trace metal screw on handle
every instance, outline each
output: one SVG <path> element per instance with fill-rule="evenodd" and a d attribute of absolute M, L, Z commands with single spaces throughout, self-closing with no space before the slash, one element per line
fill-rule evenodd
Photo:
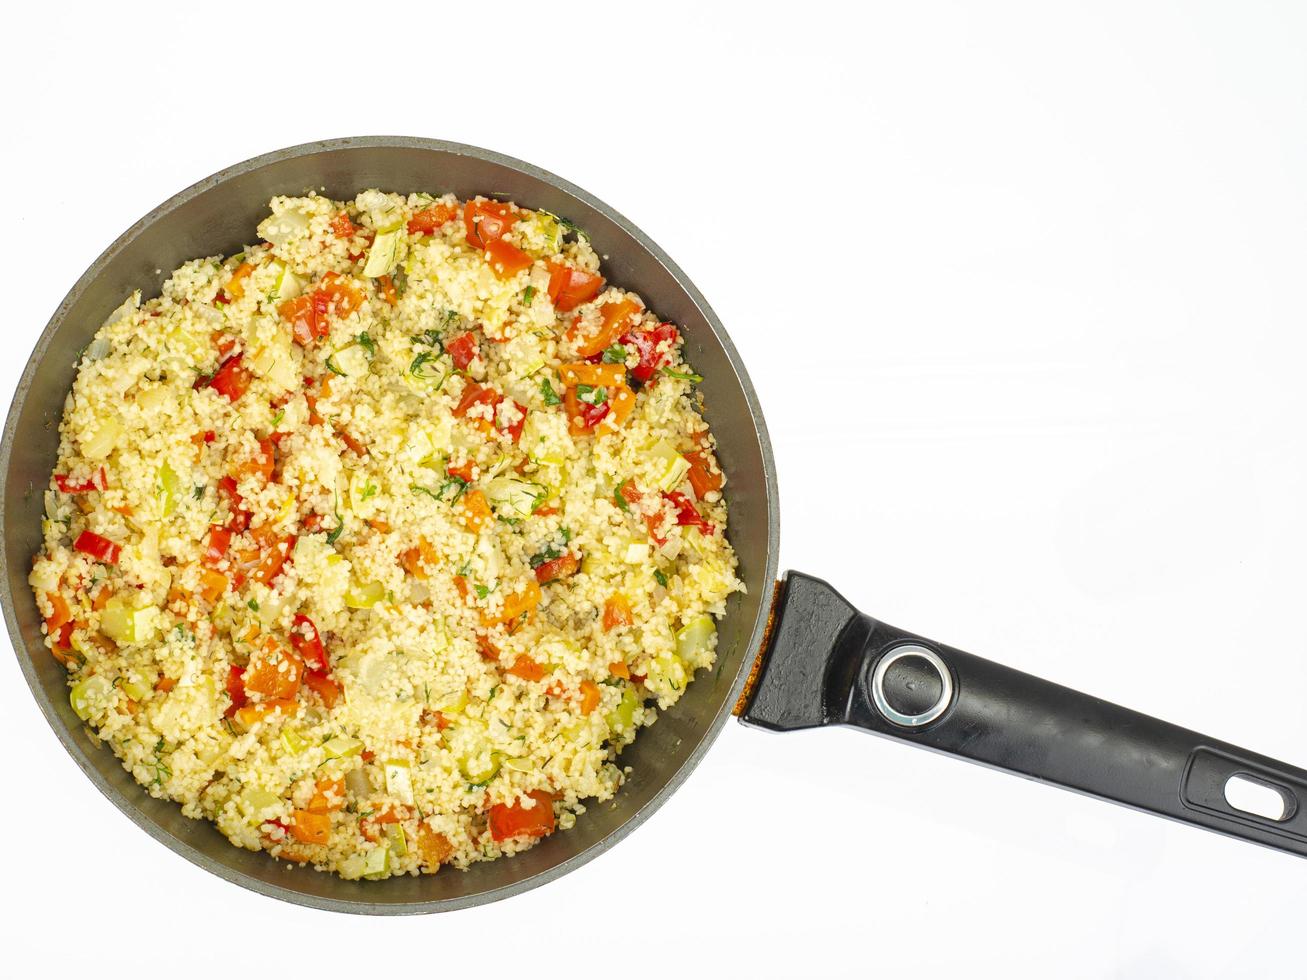
<path fill-rule="evenodd" d="M 918 728 L 938 719 L 947 709 L 953 697 L 953 683 L 951 674 L 944 662 L 936 653 L 920 645 L 910 644 L 897 647 L 882 656 L 873 673 L 871 687 L 873 703 L 882 716 L 892 724 L 906 728 Z M 936 701 L 924 711 L 909 715 L 896 710 L 889 702 L 884 691 L 884 682 L 889 669 L 894 663 L 909 657 L 919 658 L 929 663 L 940 679 L 941 689 Z"/>

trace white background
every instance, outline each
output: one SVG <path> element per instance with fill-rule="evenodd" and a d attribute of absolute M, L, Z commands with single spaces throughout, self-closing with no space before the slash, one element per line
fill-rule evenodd
<path fill-rule="evenodd" d="M 686 269 L 721 315 L 748 365 L 772 430 L 782 491 L 782 564 L 824 576 L 877 617 L 1289 761 L 1306 762 L 1307 455 L 1303 269 L 1307 254 L 1307 27 L 1300 4 L 1241 3 L 741 5 L 415 4 L 207 5 L 203 13 L 46 3 L 7 13 L 2 181 L 11 190 L 0 254 L 7 298 L 0 386 L 6 400 L 31 345 L 66 289 L 109 241 L 163 198 L 223 166 L 278 147 L 338 134 L 403 133 L 471 142 L 524 158 L 581 184 L 638 223 Z M 628 841 L 568 878 L 502 904 L 435 918 L 371 921 L 280 905 L 210 877 L 150 840 L 92 790 L 46 728 L 13 661 L 0 657 L 0 744 L 8 747 L 3 795 L 5 953 L 30 969 L 182 976 L 601 976 L 966 975 L 980 977 L 1208 977 L 1293 972 L 1307 886 L 1305 862 L 845 730 L 772 737 L 731 724 L 688 785 Z"/>

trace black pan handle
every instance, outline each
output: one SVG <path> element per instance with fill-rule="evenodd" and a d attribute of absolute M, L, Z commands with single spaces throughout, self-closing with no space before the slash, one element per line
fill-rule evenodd
<path fill-rule="evenodd" d="M 857 611 L 825 582 L 793 571 L 778 588 L 769 638 L 738 711 L 744 723 L 778 732 L 835 724 L 849 725 L 1259 844 L 1307 857 L 1307 771 L 1303 770 L 883 624 Z M 1229 804 L 1225 785 L 1233 775 L 1279 793 L 1283 812 L 1277 820 Z"/>

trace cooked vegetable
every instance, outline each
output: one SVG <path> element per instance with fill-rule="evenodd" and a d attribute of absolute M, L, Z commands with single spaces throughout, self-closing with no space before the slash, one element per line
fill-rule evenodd
<path fill-rule="evenodd" d="M 244 690 L 273 698 L 292 698 L 299 689 L 303 672 L 303 663 L 297 658 L 290 655 L 274 638 L 269 636 L 264 639 L 261 649 L 251 660 L 243 676 Z"/>
<path fill-rule="evenodd" d="M 661 490 L 670 491 L 679 485 L 691 468 L 689 461 L 680 454 L 665 440 L 660 440 L 650 452 L 651 458 L 657 461 L 657 465 L 661 467 L 661 472 L 655 481 Z"/>
<path fill-rule="evenodd" d="M 387 275 L 393 271 L 398 263 L 400 240 L 404 230 L 398 227 L 377 234 L 369 251 L 367 260 L 361 273 L 366 277 L 375 278 Z"/>
<path fill-rule="evenodd" d="M 344 601 L 348 607 L 356 609 L 370 609 L 385 598 L 385 588 L 380 582 L 372 581 L 351 589 L 345 594 Z"/>
<path fill-rule="evenodd" d="M 411 764 L 407 761 L 399 759 L 391 759 L 385 763 L 384 770 L 387 792 L 407 805 L 413 805 L 414 799 L 411 770 Z"/>
<path fill-rule="evenodd" d="M 94 532 L 85 529 L 78 537 L 73 544 L 74 550 L 88 555 L 96 561 L 114 565 L 118 563 L 122 550 L 121 546 Z"/>
<path fill-rule="evenodd" d="M 468 530 L 477 533 L 491 521 L 492 513 L 485 494 L 478 490 L 467 493 L 462 499 L 463 521 Z"/>
<path fill-rule="evenodd" d="M 706 450 L 697 450 L 684 455 L 689 467 L 687 472 L 689 480 L 696 496 L 702 500 L 708 493 L 721 490 L 724 483 L 724 477 L 720 470 L 711 465 L 711 457 Z"/>
<path fill-rule="evenodd" d="M 541 584 L 546 584 L 567 578 L 577 573 L 580 569 L 580 560 L 573 554 L 564 554 L 536 565 L 535 572 L 537 581 Z"/>
<path fill-rule="evenodd" d="M 486 485 L 485 497 L 498 515 L 511 519 L 520 519 L 530 516 L 547 493 L 547 489 L 541 485 L 517 478 L 504 476 L 495 478 Z"/>
<path fill-rule="evenodd" d="M 676 344 L 679 339 L 679 334 L 674 325 L 667 323 L 660 323 L 652 328 L 635 328 L 621 338 L 622 345 L 634 348 L 639 355 L 639 362 L 630 372 L 632 377 L 643 385 L 655 381 L 658 370 L 670 361 Z"/>
<path fill-rule="evenodd" d="M 589 715 L 598 707 L 601 699 L 601 693 L 599 687 L 592 680 L 586 679 L 579 684 L 580 702 L 580 707 L 583 715 Z"/>
<path fill-rule="evenodd" d="M 467 370 L 472 361 L 478 354 L 478 346 L 475 336 L 470 332 L 465 332 L 456 336 L 445 343 L 445 350 L 450 356 L 455 367 L 459 370 L 463 371 Z"/>
<path fill-rule="evenodd" d="M 287 750 L 293 755 L 301 754 L 308 746 L 307 742 L 296 728 L 288 725 L 282 728 L 280 735 L 281 739 Z"/>
<path fill-rule="evenodd" d="M 550 275 L 548 294 L 559 312 L 570 312 L 578 306 L 591 300 L 601 292 L 605 284 L 603 277 L 596 274 L 590 273 L 559 263 L 549 263 Z"/>
<path fill-rule="evenodd" d="M 451 205 L 443 204 L 436 204 L 416 211 L 407 223 L 407 230 L 410 234 L 427 235 L 432 235 L 457 216 L 458 212 L 457 208 Z"/>
<path fill-rule="evenodd" d="M 610 729 L 621 736 L 633 732 L 635 712 L 641 707 L 641 700 L 634 687 L 629 684 L 624 684 L 622 697 L 617 707 L 607 714 L 605 719 Z"/>
<path fill-rule="evenodd" d="M 81 720 L 87 721 L 105 709 L 105 704 L 112 692 L 112 684 L 104 675 L 96 674 L 86 678 L 73 686 L 70 692 L 70 703 L 74 711 Z"/>
<path fill-rule="evenodd" d="M 483 199 L 477 199 L 466 203 L 464 211 L 464 220 L 468 246 L 484 250 L 491 242 L 497 241 L 510 230 L 515 221 L 515 209 L 510 205 Z"/>
<path fill-rule="evenodd" d="M 388 845 L 379 845 L 367 853 L 362 876 L 372 879 L 385 877 L 390 871 L 390 849 Z"/>
<path fill-rule="evenodd" d="M 555 827 L 555 818 L 552 795 L 538 790 L 526 794 L 529 804 L 518 802 L 510 804 L 498 803 L 489 808 L 489 827 L 492 839 L 498 842 L 521 836 L 538 837 L 552 833 Z"/>
<path fill-rule="evenodd" d="M 59 491 L 68 494 L 77 494 L 106 489 L 107 485 L 107 478 L 104 467 L 99 467 L 91 479 L 78 481 L 70 479 L 66 474 L 55 474 L 54 480 Z"/>
<path fill-rule="evenodd" d="M 215 565 L 224 560 L 229 548 L 232 535 L 232 531 L 223 527 L 212 527 L 206 532 L 205 547 L 202 558 L 206 564 Z"/>
<path fill-rule="evenodd" d="M 439 391 L 452 372 L 452 366 L 450 360 L 430 351 L 420 351 L 414 358 L 409 367 L 408 375 Z"/>
<path fill-rule="evenodd" d="M 625 366 L 620 364 L 605 363 L 595 364 L 583 362 L 562 365 L 559 369 L 560 378 L 565 386 L 614 386 L 622 384 L 625 378 Z"/>
<path fill-rule="evenodd" d="M 306 671 L 303 677 L 304 685 L 315 692 L 321 699 L 327 709 L 333 708 L 343 695 L 343 691 L 338 683 L 325 673 L 314 671 Z"/>
<path fill-rule="evenodd" d="M 705 534 L 710 534 L 713 530 L 712 526 L 699 512 L 692 501 L 682 493 L 672 491 L 663 493 L 664 498 L 672 504 L 676 513 L 676 523 L 680 526 L 690 526 L 695 527 Z"/>
<path fill-rule="evenodd" d="M 81 439 L 81 446 L 82 454 L 90 459 L 101 460 L 110 456 L 123 434 L 123 426 L 115 419 L 106 417 L 98 420 L 96 429 L 89 437 Z"/>
<path fill-rule="evenodd" d="M 199 594 L 204 601 L 210 605 L 215 604 L 226 591 L 229 583 L 227 576 L 212 569 L 203 569 L 200 574 L 201 584 Z"/>
<path fill-rule="evenodd" d="M 500 611 L 496 614 L 482 614 L 482 623 L 488 626 L 508 622 L 534 609 L 541 601 L 542 595 L 538 582 L 530 578 L 521 589 L 505 597 Z"/>
<path fill-rule="evenodd" d="M 323 744 L 324 753 L 329 758 L 345 758 L 358 755 L 363 751 L 363 744 L 359 739 L 346 736 L 335 736 Z"/>
<path fill-rule="evenodd" d="M 604 631 L 610 631 L 619 627 L 633 625 L 633 615 L 629 601 L 623 593 L 614 593 L 605 602 L 603 610 L 602 623 Z"/>
<path fill-rule="evenodd" d="M 604 349 L 612 345 L 627 329 L 630 319 L 641 311 L 640 305 L 628 297 L 617 301 L 603 304 L 600 308 L 600 322 L 597 329 L 584 335 L 575 326 L 568 335 L 575 343 L 578 352 L 583 358 L 601 354 Z"/>
<path fill-rule="evenodd" d="M 324 646 L 313 620 L 303 614 L 295 614 L 293 621 L 290 637 L 293 648 L 303 661 L 310 671 L 326 672 L 329 668 L 329 663 Z"/>
<path fill-rule="evenodd" d="M 216 372 L 207 382 L 208 386 L 233 403 L 240 399 L 247 391 L 253 379 L 251 372 L 243 363 L 243 354 L 238 354 L 224 360 Z"/>
<path fill-rule="evenodd" d="M 531 266 L 533 262 L 530 256 L 503 239 L 499 238 L 488 242 L 485 247 L 486 258 L 495 274 L 499 279 L 508 279 Z"/>
<path fill-rule="evenodd" d="M 294 810 L 289 832 L 298 840 L 304 843 L 319 845 L 326 845 L 330 840 L 331 819 L 328 814 L 313 813 L 307 810 Z"/>
<path fill-rule="evenodd" d="M 158 491 L 161 517 L 167 518 L 172 515 L 176 508 L 178 496 L 181 491 L 181 479 L 166 460 L 159 468 L 158 477 Z"/>
<path fill-rule="evenodd" d="M 689 620 L 676 634 L 676 654 L 687 663 L 698 666 L 708 666 L 716 636 L 716 624 L 710 615 L 700 615 Z"/>

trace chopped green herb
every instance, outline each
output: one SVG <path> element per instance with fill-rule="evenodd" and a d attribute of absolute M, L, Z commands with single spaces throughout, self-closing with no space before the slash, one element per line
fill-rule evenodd
<path fill-rule="evenodd" d="M 365 351 L 370 358 L 375 356 L 376 352 L 376 343 L 367 331 L 365 331 L 357 335 L 357 342 Z"/>
<path fill-rule="evenodd" d="M 424 345 L 435 348 L 439 348 L 441 344 L 439 332 L 433 329 L 428 329 L 419 334 L 410 337 L 411 342 L 416 345 Z"/>
<path fill-rule="evenodd" d="M 447 328 L 451 326 L 459 319 L 460 315 L 457 310 L 446 309 L 442 317 L 442 325 Z"/>
<path fill-rule="evenodd" d="M 654 569 L 654 577 L 658 584 L 665 588 L 668 586 L 668 581 L 664 573 L 658 569 Z"/>
<path fill-rule="evenodd" d="M 255 612 L 259 612 L 259 603 L 254 599 L 250 599 L 247 604 L 248 608 Z"/>
<path fill-rule="evenodd" d="M 602 386 L 594 386 L 579 384 L 577 387 L 577 397 L 580 401 L 595 406 L 603 405 L 607 400 L 607 390 Z"/>
<path fill-rule="evenodd" d="M 530 285 L 523 291 L 522 298 L 523 305 L 531 305 L 535 292 L 535 287 Z"/>
<path fill-rule="evenodd" d="M 628 355 L 627 348 L 619 344 L 611 346 L 603 351 L 602 362 L 612 364 L 624 364 Z"/>
<path fill-rule="evenodd" d="M 481 584 L 476 584 L 474 588 L 479 598 L 484 599 L 488 596 L 493 589 Z"/>
<path fill-rule="evenodd" d="M 369 481 L 364 487 L 360 496 L 361 501 L 369 499 L 378 492 L 378 487 Z"/>
<path fill-rule="evenodd" d="M 561 557 L 562 552 L 550 545 L 530 558 L 530 566 L 534 569 L 548 562 Z"/>
<path fill-rule="evenodd" d="M 622 495 L 621 490 L 622 483 L 614 487 L 613 496 L 617 505 L 623 512 L 630 512 L 630 505 Z"/>
<path fill-rule="evenodd" d="M 559 394 L 555 392 L 548 378 L 541 380 L 540 390 L 546 405 L 547 406 L 557 406 L 563 401 Z"/>
<path fill-rule="evenodd" d="M 435 500 L 439 500 L 440 498 L 435 490 L 415 484 L 411 484 L 410 489 L 412 492 L 424 494 Z"/>
<path fill-rule="evenodd" d="M 205 494 L 205 485 L 195 485 L 192 495 L 194 500 L 202 500 Z"/>
<path fill-rule="evenodd" d="M 540 213 L 547 215 L 555 220 L 563 228 L 565 232 L 571 232 L 576 234 L 582 238 L 588 239 L 588 235 L 574 223 L 570 220 L 542 209 Z"/>
<path fill-rule="evenodd" d="M 340 376 L 345 376 L 345 372 L 335 363 L 335 354 L 333 354 L 327 358 L 325 365 L 329 371 Z"/>
<path fill-rule="evenodd" d="M 428 381 L 439 380 L 441 386 L 445 379 L 446 371 L 439 359 L 439 355 L 432 351 L 422 351 L 416 355 L 409 368 L 409 373 L 414 377 Z"/>
<path fill-rule="evenodd" d="M 344 523 L 339 511 L 339 498 L 338 493 L 334 493 L 334 515 L 337 521 L 335 529 L 328 533 L 326 540 L 328 544 L 334 546 L 343 531 Z"/>
<path fill-rule="evenodd" d="M 155 776 L 151 783 L 152 786 L 160 786 L 165 782 L 172 777 L 172 771 L 163 761 L 161 757 L 165 746 L 164 740 L 161 736 L 154 748 L 154 756 L 153 765 L 155 772 Z"/>
<path fill-rule="evenodd" d="M 448 501 L 451 505 L 457 503 L 467 490 L 469 483 L 460 477 L 449 474 L 447 479 L 436 492 L 436 499 L 443 500 L 447 490 L 453 487 L 455 490 L 454 496 Z"/>
<path fill-rule="evenodd" d="M 697 374 L 688 372 L 679 372 L 667 367 L 663 367 L 660 372 L 667 376 L 687 381 L 694 384 L 697 384 L 703 381 L 703 377 Z"/>
<path fill-rule="evenodd" d="M 286 413 L 284 407 L 277 412 L 272 421 L 271 428 L 276 429 L 284 418 Z"/>

